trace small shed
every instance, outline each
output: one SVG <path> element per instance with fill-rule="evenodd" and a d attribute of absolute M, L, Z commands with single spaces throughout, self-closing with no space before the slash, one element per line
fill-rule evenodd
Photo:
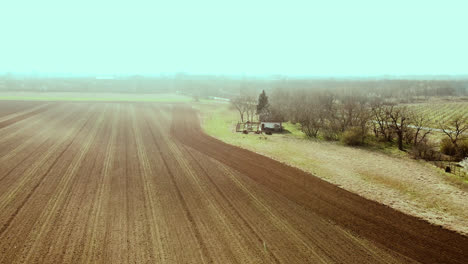
<path fill-rule="evenodd" d="M 266 122 L 260 122 L 260 130 L 263 131 L 269 131 L 280 132 L 283 130 L 282 123 L 283 122 L 279 122 L 270 121 Z"/>

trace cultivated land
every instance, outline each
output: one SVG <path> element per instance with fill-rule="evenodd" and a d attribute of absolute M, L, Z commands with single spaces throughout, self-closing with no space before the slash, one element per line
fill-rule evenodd
<path fill-rule="evenodd" d="M 285 263 L 465 263 L 468 258 L 468 238 L 404 214 L 346 191 L 304 172 L 257 154 L 224 143 L 204 134 L 200 129 L 197 114 L 184 104 L 104 102 L 40 102 L 0 102 L 0 263 Z"/>
<path fill-rule="evenodd" d="M 458 117 L 468 118 L 468 101 L 458 101 L 454 100 L 450 102 L 445 101 L 441 100 L 435 100 L 429 102 L 416 104 L 412 104 L 406 105 L 410 109 L 416 113 L 428 118 L 428 122 L 427 126 L 434 128 L 438 128 L 441 123 L 444 124 L 450 123 L 453 118 Z"/>

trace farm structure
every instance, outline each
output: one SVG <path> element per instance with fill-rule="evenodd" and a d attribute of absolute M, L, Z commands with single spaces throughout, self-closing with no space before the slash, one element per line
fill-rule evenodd
<path fill-rule="evenodd" d="M 282 122 L 252 122 L 248 121 L 246 122 L 238 122 L 236 125 L 236 132 L 257 132 L 255 133 L 264 132 L 282 132 L 283 130 Z"/>
<path fill-rule="evenodd" d="M 226 144 L 203 133 L 196 112 L 189 106 L 182 104 L 95 102 L 39 102 L 0 102 L 0 263 L 350 263 L 465 263 L 468 258 L 468 237 L 433 225 L 347 191 L 300 170 L 252 152 Z"/>
<path fill-rule="evenodd" d="M 245 122 L 238 122 L 236 125 L 236 132 L 259 132 L 260 130 L 260 122 L 252 122 L 249 121 Z"/>
<path fill-rule="evenodd" d="M 274 122 L 268 121 L 270 122 L 260 122 L 260 129 L 263 131 L 268 131 L 281 132 L 283 129 L 282 122 Z"/>

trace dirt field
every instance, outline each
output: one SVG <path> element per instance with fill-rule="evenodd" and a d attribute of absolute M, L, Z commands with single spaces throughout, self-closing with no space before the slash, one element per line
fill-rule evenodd
<path fill-rule="evenodd" d="M 254 153 L 225 144 L 202 133 L 195 112 L 183 104 L 54 102 L 24 103 L 0 102 L 0 263 L 416 263 L 466 263 L 468 259 L 468 237 L 432 225 L 346 191 L 306 173 Z"/>

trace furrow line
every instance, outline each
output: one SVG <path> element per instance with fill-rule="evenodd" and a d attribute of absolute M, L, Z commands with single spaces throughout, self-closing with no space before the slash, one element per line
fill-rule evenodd
<path fill-rule="evenodd" d="M 73 221 L 81 222 L 86 222 L 83 229 L 81 224 L 75 224 L 73 228 L 63 228 L 58 235 L 59 239 L 54 242 L 57 248 L 66 249 L 66 253 L 61 257 L 72 257 L 68 259 L 61 258 L 58 262 L 70 262 L 77 263 L 82 256 L 82 251 L 80 251 L 84 245 L 84 241 L 91 214 L 90 212 L 85 213 L 88 205 L 87 192 L 92 191 L 95 184 L 93 184 L 95 170 L 99 170 L 100 160 L 99 158 L 102 151 L 98 143 L 101 143 L 100 138 L 105 135 L 111 124 L 105 118 L 101 123 L 97 124 L 98 128 L 95 138 L 88 151 L 85 158 L 76 173 L 76 177 L 73 178 L 71 184 L 75 188 L 70 188 L 68 194 L 62 203 L 64 208 L 70 208 L 75 202 L 80 210 L 74 210 L 70 215 L 62 214 L 59 220 L 66 226 L 73 226 Z M 107 104 L 102 111 L 103 116 L 106 116 L 109 111 Z M 76 197 L 81 198 L 77 204 Z"/>
<path fill-rule="evenodd" d="M 270 215 L 270 217 L 274 220 L 273 223 L 279 224 L 278 228 L 282 228 L 286 230 L 291 234 L 306 248 L 308 248 L 311 253 L 322 263 L 328 263 L 332 260 L 326 260 L 321 256 L 305 241 L 300 236 L 293 228 L 286 223 L 280 218 L 278 217 L 265 205 L 245 186 L 231 173 L 229 173 L 231 179 L 235 182 L 237 186 L 244 190 L 252 199 L 259 208 L 261 208 Z M 223 164 L 220 165 L 229 172 L 229 169 Z"/>
<path fill-rule="evenodd" d="M 70 146 L 72 142 L 72 140 L 65 148 L 56 158 L 53 162 L 48 168 L 45 173 L 44 173 L 39 177 L 39 181 L 34 185 L 32 189 L 25 198 L 16 209 L 14 212 L 0 230 L 0 237 L 1 237 L 11 223 L 33 194 L 39 186 L 44 180 L 46 176 L 57 163 L 59 159 L 63 154 Z M 71 130 L 70 133 L 66 136 L 63 138 L 68 138 L 68 137 L 72 132 Z M 84 124 L 81 128 L 81 130 L 84 126 Z M 33 170 L 34 173 L 37 170 Z M 7 201 L 7 199 L 4 200 Z"/>
<path fill-rule="evenodd" d="M 49 135 L 51 130 L 55 127 L 56 124 L 60 124 L 63 120 L 67 120 L 70 116 L 73 116 L 74 112 L 72 111 L 61 117 L 57 118 L 53 121 L 49 123 L 48 124 L 47 129 L 44 129 L 40 131 L 40 133 L 28 138 L 28 139 L 24 141 L 18 146 L 11 150 L 5 155 L 1 157 L 0 158 L 0 163 L 3 162 L 7 161 L 7 160 L 16 156 L 27 147 L 32 143 L 36 142 L 38 139 L 45 135 Z M 42 120 L 40 118 L 36 118 L 37 122 L 39 122 Z M 22 130 L 18 130 L 18 133 L 24 131 L 24 129 L 20 129 Z M 22 139 L 17 139 L 20 140 Z"/>
<path fill-rule="evenodd" d="M 30 108 L 25 109 L 17 112 L 15 112 L 9 115 L 1 117 L 0 120 L 0 122 L 4 122 L 11 119 L 15 118 L 19 116 L 24 115 L 26 114 L 42 108 L 42 107 L 46 107 L 49 103 L 44 103 L 46 104 L 41 104 L 37 106 Z"/>
<path fill-rule="evenodd" d="M 203 263 L 213 263 L 208 251 L 207 247 L 203 240 L 200 232 L 197 227 L 193 216 L 189 209 L 189 208 L 175 179 L 175 177 L 169 166 L 167 161 L 162 152 L 161 153 L 161 157 L 165 167 L 169 175 L 172 184 L 175 188 L 177 197 L 181 204 L 194 233 L 196 239 L 201 248 L 200 256 Z M 158 142 L 154 135 L 152 130 L 150 130 L 153 138 L 153 141 L 159 150 L 162 151 L 161 146 Z"/>
<path fill-rule="evenodd" d="M 58 186 L 62 187 L 58 194 L 54 195 L 54 200 L 49 201 L 49 204 L 45 206 L 45 208 L 52 207 L 49 209 L 44 211 L 45 215 L 44 216 L 45 218 L 44 223 L 41 227 L 36 237 L 36 241 L 41 237 L 45 230 L 48 226 L 52 217 L 56 212 L 59 205 L 59 201 L 63 199 L 64 195 L 67 194 L 70 188 L 70 183 L 75 175 L 80 165 L 87 153 L 91 145 L 94 140 L 101 123 L 105 116 L 101 113 L 101 115 L 97 122 L 98 125 L 93 126 L 92 131 L 88 134 L 86 143 L 82 144 L 80 153 L 77 154 L 65 173 L 64 174 Z M 25 258 L 25 262 L 29 264 L 33 252 L 35 252 L 37 247 L 39 246 L 38 243 L 34 243 Z M 76 136 L 80 133 L 76 133 L 75 137 Z"/>
<path fill-rule="evenodd" d="M 225 195 L 218 185 L 212 178 L 207 170 L 200 163 L 197 159 L 185 145 L 184 146 L 185 152 L 189 154 L 192 159 L 193 160 L 194 160 L 197 165 L 204 173 L 208 179 L 210 183 L 214 186 L 218 194 L 228 203 L 229 209 L 232 209 L 237 217 L 240 219 L 244 226 L 247 227 L 250 232 L 250 233 L 255 234 L 254 235 L 260 244 L 262 248 L 264 246 L 262 245 L 264 241 L 259 234 L 247 220 L 240 212 L 232 203 L 229 198 Z M 268 253 L 275 263 L 280 263 L 279 259 L 277 257 L 273 252 L 269 251 Z"/>
<path fill-rule="evenodd" d="M 7 193 L 0 197 L 1 202 L 0 203 L 0 210 L 4 209 L 8 201 L 10 201 L 12 196 L 16 195 L 18 192 L 22 191 L 22 187 L 24 186 L 26 182 L 30 180 L 31 176 L 35 175 L 38 169 L 45 164 L 48 159 L 53 155 L 62 144 L 68 140 L 68 137 L 75 131 L 70 130 L 59 140 L 45 153 L 41 157 L 39 160 L 34 162 L 31 167 L 29 167 L 27 171 L 23 173 L 23 177 L 19 182 L 16 187 L 11 187 Z"/>
<path fill-rule="evenodd" d="M 110 172 L 114 158 L 115 141 L 117 132 L 116 125 L 117 127 L 117 117 L 114 115 L 112 122 L 111 129 L 111 133 L 108 145 L 106 149 L 106 153 L 107 153 L 102 172 L 102 179 L 99 184 L 99 188 L 96 195 L 97 201 L 96 200 L 97 205 L 95 210 L 90 213 L 92 219 L 91 221 L 93 224 L 91 230 L 91 236 L 89 240 L 90 241 L 86 247 L 83 253 L 88 257 L 82 263 L 91 263 L 92 253 L 91 255 L 92 249 L 96 243 L 96 239 L 98 224 L 98 220 L 102 218 L 100 217 L 103 205 L 103 198 L 106 186 L 105 186 L 110 176 Z"/>
<path fill-rule="evenodd" d="M 142 137 L 139 125 L 136 121 L 135 116 L 135 110 L 132 105 L 131 109 L 133 124 L 132 126 L 135 136 L 138 158 L 140 162 L 142 169 L 143 183 L 145 198 L 149 205 L 151 216 L 152 222 L 156 222 L 157 216 L 154 206 L 153 197 L 157 197 L 153 192 L 151 186 L 149 186 L 149 178 L 153 173 L 151 168 L 149 164 L 148 158 L 146 154 L 146 149 L 143 142 L 141 138 Z M 156 225 L 151 225 L 150 228 L 153 241 L 157 241 L 157 247 L 160 252 L 156 252 L 156 257 L 158 257 L 160 262 L 163 262 L 165 258 L 164 255 L 164 250 L 162 244 L 159 227 Z"/>
<path fill-rule="evenodd" d="M 42 107 L 33 111 L 26 113 L 22 115 L 17 116 L 13 118 L 2 121 L 0 121 L 0 130 L 6 127 L 14 124 L 21 121 L 47 110 L 46 106 Z"/>

